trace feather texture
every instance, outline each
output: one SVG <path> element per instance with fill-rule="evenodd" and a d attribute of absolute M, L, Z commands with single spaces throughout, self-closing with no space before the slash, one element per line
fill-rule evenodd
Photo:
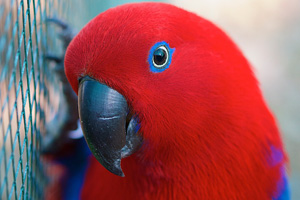
<path fill-rule="evenodd" d="M 92 157 L 82 192 L 82 199 L 279 199 L 283 199 L 285 184 L 279 184 L 282 178 L 282 170 L 287 160 L 276 123 L 265 103 L 249 63 L 238 48 L 226 34 L 212 23 L 194 14 L 171 5 L 159 3 L 143 3 L 139 4 L 129 4 L 110 9 L 99 15 L 86 25 L 71 43 L 66 54 L 65 65 L 66 74 L 74 90 L 78 91 L 78 78 L 88 75 L 120 92 L 127 100 L 131 108 L 140 120 L 140 132 L 145 141 L 142 147 L 136 154 L 122 160 L 122 167 L 126 176 L 125 178 L 117 177 L 106 170 Z M 159 41 L 165 41 L 175 50 L 169 68 L 161 73 L 152 73 L 147 62 L 151 47 Z M 281 153 L 282 158 L 271 164 L 274 148 Z"/>

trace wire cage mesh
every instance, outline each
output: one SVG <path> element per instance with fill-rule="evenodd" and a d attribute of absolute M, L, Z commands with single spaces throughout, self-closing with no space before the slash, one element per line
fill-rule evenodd
<path fill-rule="evenodd" d="M 103 1 L 93 0 L 87 1 L 61 0 L 0 0 L 0 115 L 0 200 L 13 199 L 41 199 L 48 198 L 57 191 L 52 191 L 52 184 L 59 175 L 55 176 L 58 172 L 55 164 L 48 162 L 42 154 L 42 144 L 47 135 L 46 126 L 55 116 L 59 110 L 59 103 L 61 99 L 61 83 L 53 71 L 56 63 L 46 60 L 47 55 L 64 55 L 63 42 L 59 38 L 59 28 L 54 24 L 49 22 L 48 18 L 55 18 L 67 22 L 74 30 L 79 29 L 89 20 L 100 12 L 115 5 L 127 2 L 127 0 L 121 0 L 117 2 L 107 0 Z"/>
<path fill-rule="evenodd" d="M 57 52 L 61 51 L 55 28 L 48 24 L 46 19 L 50 16 L 58 16 L 63 18 L 67 13 L 63 12 L 64 6 L 64 1 L 54 0 L 0 0 L 0 110 L 0 199 L 42 199 L 44 195 L 44 190 L 48 180 L 46 175 L 47 167 L 47 163 L 41 158 L 41 141 L 45 133 L 44 129 L 46 121 L 51 117 L 55 111 L 57 103 L 56 84 L 55 78 L 50 75 L 51 64 L 44 59 L 44 55 L 48 52 Z"/>

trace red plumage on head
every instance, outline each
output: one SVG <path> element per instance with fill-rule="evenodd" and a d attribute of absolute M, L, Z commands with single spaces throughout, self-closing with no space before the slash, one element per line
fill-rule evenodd
<path fill-rule="evenodd" d="M 70 44 L 65 59 L 66 73 L 74 91 L 78 91 L 78 80 L 81 76 L 88 75 L 122 93 L 139 118 L 141 126 L 140 132 L 145 140 L 142 148 L 135 154 L 122 160 L 122 167 L 126 175 L 125 178 L 118 177 L 107 171 L 92 157 L 82 193 L 83 199 L 214 199 L 269 199 L 275 196 L 278 182 L 286 159 L 283 159 L 275 165 L 271 165 L 272 153 L 271 146 L 283 152 L 279 132 L 271 113 L 266 106 L 256 80 L 248 62 L 240 51 L 225 33 L 210 22 L 189 12 L 167 4 L 157 3 L 143 3 L 139 4 L 129 4 L 111 9 L 99 15 L 86 25 Z M 169 68 L 160 74 L 151 72 L 148 61 L 149 51 L 154 44 L 164 40 L 175 50 Z"/>

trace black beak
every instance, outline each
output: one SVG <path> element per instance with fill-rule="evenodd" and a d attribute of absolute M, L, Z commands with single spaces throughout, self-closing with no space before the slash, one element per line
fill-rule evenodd
<path fill-rule="evenodd" d="M 88 145 L 91 151 L 96 158 L 106 169 L 115 174 L 121 176 L 125 176 L 121 168 L 121 159 L 132 154 L 141 146 L 142 140 L 140 136 L 137 133 L 139 126 L 137 119 L 131 113 L 126 100 L 122 95 L 115 90 L 89 77 L 85 77 L 80 80 L 78 95 L 79 115 L 83 132 Z"/>

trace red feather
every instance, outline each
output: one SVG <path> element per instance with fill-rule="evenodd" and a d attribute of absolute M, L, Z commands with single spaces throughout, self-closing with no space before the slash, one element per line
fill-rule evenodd
<path fill-rule="evenodd" d="M 78 78 L 88 75 L 110 86 L 124 95 L 141 122 L 141 133 L 144 139 L 143 147 L 135 154 L 121 161 L 126 178 L 117 177 L 106 170 L 93 158 L 88 172 L 82 193 L 82 199 L 249 199 L 270 199 L 276 195 L 277 183 L 280 179 L 280 171 L 286 162 L 286 158 L 274 166 L 269 165 L 272 156 L 271 145 L 283 152 L 281 139 L 275 122 L 265 103 L 255 78 L 248 62 L 238 48 L 225 33 L 210 22 L 194 14 L 167 4 L 157 3 L 143 3 L 139 4 L 129 4 L 111 9 L 99 15 L 86 25 L 71 43 L 67 51 L 65 63 L 67 76 L 74 90 L 78 91 Z M 175 49 L 170 67 L 162 73 L 151 73 L 147 60 L 151 47 L 159 41 L 165 41 Z"/>

